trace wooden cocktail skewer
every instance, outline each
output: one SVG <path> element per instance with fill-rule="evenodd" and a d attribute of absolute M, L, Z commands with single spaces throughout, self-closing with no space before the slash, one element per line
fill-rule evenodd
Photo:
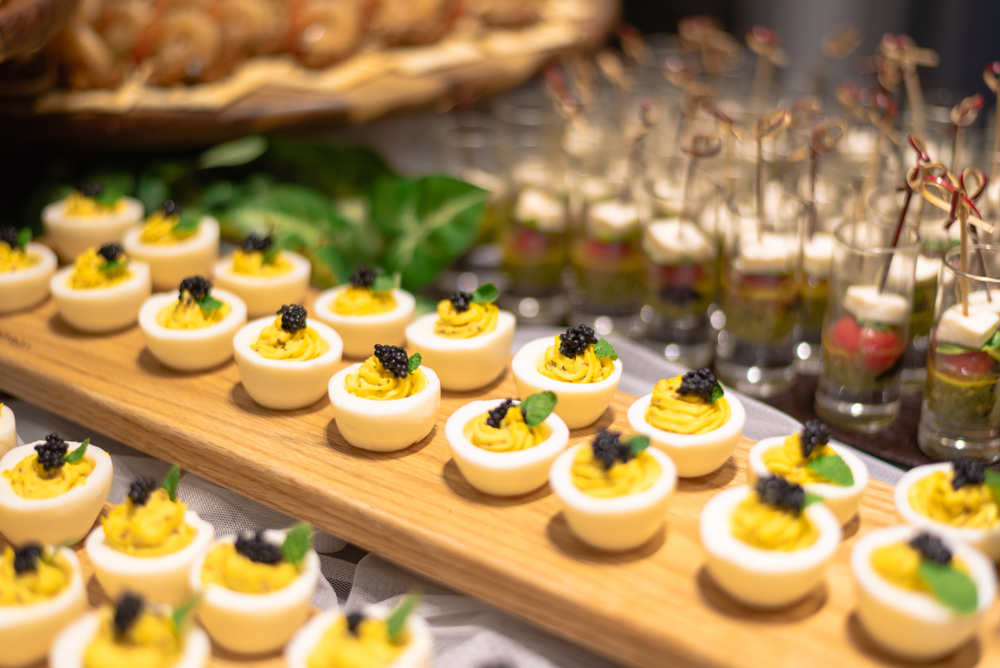
<path fill-rule="evenodd" d="M 631 92 L 634 88 L 634 83 L 631 77 L 627 71 L 623 61 L 615 52 L 608 48 L 603 48 L 597 52 L 595 59 L 599 70 L 612 84 L 618 91 L 626 93 Z"/>
<path fill-rule="evenodd" d="M 914 191 L 913 184 L 919 181 L 921 170 L 925 164 L 929 163 L 929 157 L 922 141 L 911 133 L 907 138 L 908 143 L 916 153 L 916 165 L 908 171 L 905 177 L 905 193 L 904 198 L 892 239 L 891 247 L 894 248 L 898 245 L 898 241 L 904 226 Z M 891 251 L 887 256 L 879 286 L 879 293 L 883 291 L 888 278 L 894 253 Z"/>
<path fill-rule="evenodd" d="M 975 122 L 979 112 L 985 104 L 983 96 L 979 93 L 965 98 L 950 111 L 950 118 L 954 134 L 953 143 L 952 170 L 957 172 L 959 168 L 960 158 L 964 148 L 964 128 Z"/>
<path fill-rule="evenodd" d="M 664 77 L 672 84 L 680 88 L 682 92 L 679 104 L 680 116 L 677 126 L 675 141 L 679 144 L 687 121 L 694 117 L 700 104 L 714 96 L 715 92 L 712 87 L 696 79 L 691 69 L 684 64 L 683 60 L 678 57 L 672 57 L 667 59 L 661 71 Z"/>
<path fill-rule="evenodd" d="M 985 191 L 988 181 L 987 177 L 978 168 L 968 168 L 960 174 L 959 183 L 961 190 L 968 198 L 973 205 Z M 982 267 L 984 277 L 989 277 L 989 273 L 985 258 L 979 245 L 979 238 L 977 229 L 968 225 L 968 207 L 963 207 L 964 216 L 962 221 L 963 229 L 967 228 L 972 237 L 972 241 L 977 247 L 977 255 Z M 992 297 L 989 285 L 984 284 L 987 300 L 992 302 Z M 969 187 L 970 182 L 975 184 L 975 190 Z"/>
<path fill-rule="evenodd" d="M 1000 173 L 1000 61 L 994 61 L 984 68 L 983 77 L 987 86 L 996 96 L 994 127 L 990 173 L 990 181 L 996 187 Z M 997 207 L 997 203 L 992 203 L 995 212 Z"/>
<path fill-rule="evenodd" d="M 618 201 L 624 203 L 632 201 L 633 193 L 631 188 L 634 179 L 638 177 L 641 170 L 641 154 L 642 142 L 656 124 L 657 121 L 654 104 L 647 98 L 640 103 L 640 124 L 625 138 L 630 147 L 624 180 L 618 194 Z"/>
<path fill-rule="evenodd" d="M 736 142 L 742 140 L 743 134 L 732 118 L 716 106 L 708 99 L 701 104 L 705 109 L 716 118 L 723 144 L 726 180 L 726 200 L 730 199 L 735 193 L 736 176 L 733 172 L 735 161 L 735 150 Z"/>
<path fill-rule="evenodd" d="M 685 177 L 681 215 L 681 219 L 686 220 L 690 218 L 690 205 L 691 191 L 695 179 L 697 160 L 704 158 L 713 157 L 719 153 L 722 147 L 722 143 L 720 137 L 713 135 L 695 134 L 684 151 L 690 156 Z"/>
<path fill-rule="evenodd" d="M 818 230 L 818 214 L 816 204 L 816 186 L 818 171 L 818 162 L 819 156 L 833 150 L 846 133 L 846 127 L 842 120 L 836 119 L 831 119 L 814 124 L 812 129 L 809 142 L 810 156 L 810 204 L 808 230 L 809 238 Z"/>
<path fill-rule="evenodd" d="M 786 109 L 780 108 L 770 113 L 761 116 L 756 123 L 753 130 L 753 136 L 756 142 L 757 152 L 756 187 L 756 209 L 758 220 L 757 230 L 759 241 L 762 237 L 762 229 L 764 222 L 765 211 L 764 206 L 764 170 L 763 139 L 774 137 L 787 127 L 790 122 L 790 116 Z"/>
<path fill-rule="evenodd" d="M 925 129 L 925 113 L 922 92 L 917 71 L 917 67 L 937 67 L 939 60 L 938 54 L 934 50 L 923 48 L 918 48 L 912 39 L 905 35 L 885 34 L 879 47 L 882 53 L 890 62 L 893 66 L 898 67 L 901 72 L 913 118 L 913 126 L 918 134 L 923 134 Z"/>
<path fill-rule="evenodd" d="M 774 67 L 785 67 L 789 64 L 787 55 L 780 47 L 780 40 L 777 32 L 767 27 L 758 25 L 750 29 L 746 35 L 747 44 L 750 50 L 758 56 L 754 76 L 751 100 L 752 110 L 761 110 L 764 106 L 766 97 L 772 85 Z"/>
<path fill-rule="evenodd" d="M 624 23 L 618 26 L 616 33 L 619 39 L 622 50 L 626 56 L 630 58 L 640 65 L 645 66 L 653 66 L 655 63 L 655 57 L 644 37 L 635 27 Z"/>
<path fill-rule="evenodd" d="M 827 74 L 830 64 L 848 57 L 861 45 L 862 35 L 856 27 L 849 25 L 839 27 L 823 36 L 821 43 L 821 56 L 816 67 L 813 82 L 813 93 L 821 98 L 825 94 Z"/>
<path fill-rule="evenodd" d="M 874 107 L 868 110 L 868 119 L 874 126 L 877 132 L 875 145 L 869 158 L 863 183 L 855 209 L 855 215 L 858 220 L 863 219 L 868 197 L 874 188 L 881 159 L 885 139 L 895 142 L 895 133 L 893 126 L 898 110 L 888 93 L 881 91 L 874 94 Z"/>

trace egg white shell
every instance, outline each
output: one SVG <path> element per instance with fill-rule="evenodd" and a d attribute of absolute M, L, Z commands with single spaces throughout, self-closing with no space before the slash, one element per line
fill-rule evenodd
<path fill-rule="evenodd" d="M 583 447 L 590 447 L 590 443 L 580 443 L 559 455 L 550 467 L 549 484 L 562 503 L 564 515 L 572 532 L 584 542 L 598 549 L 610 551 L 624 551 L 640 546 L 652 537 L 665 521 L 669 498 L 675 489 L 677 478 L 676 468 L 668 455 L 656 449 L 646 450 L 660 464 L 661 474 L 650 488 L 627 496 L 604 498 L 591 497 L 576 487 L 571 478 L 571 469 L 576 452 Z"/>
<path fill-rule="evenodd" d="M 49 668 L 84 668 L 83 659 L 85 651 L 99 631 L 101 621 L 98 613 L 92 612 L 80 618 L 60 633 L 53 644 L 49 660 Z M 170 668 L 202 668 L 208 663 L 211 650 L 211 644 L 205 631 L 193 625 L 188 631 L 184 640 L 181 658 Z"/>
<path fill-rule="evenodd" d="M 130 258 L 139 260 L 149 263 L 153 288 L 157 290 L 167 290 L 177 287 L 184 278 L 197 275 L 211 278 L 219 253 L 220 228 L 218 223 L 213 217 L 205 216 L 201 221 L 198 231 L 192 236 L 177 243 L 168 245 L 150 244 L 141 241 L 142 225 L 137 226 L 129 230 L 124 236 L 123 247 Z"/>
<path fill-rule="evenodd" d="M 189 571 L 189 584 L 193 591 L 203 593 L 197 612 L 202 624 L 214 641 L 229 651 L 240 654 L 252 654 L 275 651 L 284 646 L 308 618 L 311 612 L 311 601 L 320 573 L 320 560 L 313 549 L 306 555 L 302 572 L 292 583 L 282 589 L 264 594 L 250 594 L 233 591 L 214 583 L 205 586 L 201 578 L 204 562 L 214 545 L 196 560 Z M 265 531 L 265 538 L 278 546 L 284 541 L 285 532 Z M 226 536 L 215 544 L 235 542 L 237 536 Z"/>
<path fill-rule="evenodd" d="M 94 567 L 95 575 L 108 596 L 115 599 L 125 591 L 135 592 L 150 600 L 176 607 L 188 600 L 192 593 L 189 584 L 189 574 L 192 564 L 207 552 L 215 537 L 214 527 L 189 510 L 185 515 L 186 522 L 197 530 L 196 536 L 189 545 L 175 553 L 156 557 L 139 557 L 122 553 L 107 545 L 105 541 L 105 532 L 102 526 L 95 527 L 87 539 L 85 545 Z"/>
<path fill-rule="evenodd" d="M 84 483 L 57 497 L 46 499 L 25 499 L 15 493 L 8 478 L 0 476 L 0 531 L 8 541 L 16 545 L 31 541 L 54 545 L 63 544 L 75 544 L 84 538 L 93 526 L 103 507 L 111 488 L 113 477 L 112 459 L 108 453 L 91 443 L 85 455 L 95 461 L 95 467 Z M 38 441 L 9 450 L 0 460 L 0 472 L 11 469 L 24 459 L 36 453 L 34 446 L 44 441 Z M 68 442 L 70 452 L 79 446 L 79 442 Z"/>
<path fill-rule="evenodd" d="M 14 411 L 8 406 L 4 404 L 0 410 L 0 457 L 17 446 L 16 421 Z"/>
<path fill-rule="evenodd" d="M 455 411 L 448 419 L 445 426 L 445 434 L 458 468 L 473 487 L 485 493 L 500 496 L 512 496 L 528 493 L 547 483 L 549 470 L 553 461 L 567 447 L 569 431 L 564 422 L 554 414 L 550 414 L 543 423 L 552 431 L 547 439 L 535 446 L 525 450 L 509 452 L 493 452 L 474 445 L 463 433 L 466 425 L 477 417 L 501 404 L 503 399 L 471 402 Z"/>
<path fill-rule="evenodd" d="M 700 517 L 700 533 L 702 542 L 708 554 L 707 568 L 714 581 L 730 595 L 749 606 L 764 608 L 773 608 L 785 606 L 805 596 L 822 582 L 825 568 L 840 544 L 841 534 L 840 524 L 830 510 L 818 503 L 809 506 L 803 511 L 819 530 L 819 536 L 814 544 L 806 548 L 790 552 L 762 550 L 744 543 L 731 534 L 731 517 L 737 505 L 754 492 L 750 486 L 738 486 L 723 490 L 706 503 Z"/>
<path fill-rule="evenodd" d="M 10 313 L 34 306 L 45 300 L 49 293 L 50 281 L 57 268 L 56 254 L 46 246 L 36 243 L 28 243 L 25 250 L 38 257 L 40 262 L 27 269 L 14 272 L 0 272 L 0 313 Z"/>
<path fill-rule="evenodd" d="M 212 296 L 231 305 L 231 313 L 220 322 L 202 329 L 190 330 L 171 330 L 163 327 L 157 323 L 157 315 L 161 309 L 178 299 L 177 292 L 155 294 L 145 301 L 139 313 L 139 324 L 150 352 L 164 365 L 181 371 L 196 371 L 208 369 L 221 365 L 233 356 L 233 339 L 237 331 L 246 324 L 246 306 L 237 296 L 220 289 L 213 289 Z"/>
<path fill-rule="evenodd" d="M 315 650 L 325 632 L 344 614 L 335 608 L 317 615 L 301 628 L 288 645 L 285 652 L 285 662 L 289 668 L 307 668 L 308 658 Z M 410 642 L 405 650 L 386 668 L 431 668 L 433 642 L 429 629 L 425 621 L 413 613 L 407 619 L 407 630 L 410 635 Z M 389 609 L 380 605 L 364 610 L 367 616 L 378 619 L 384 619 L 389 613 Z"/>
<path fill-rule="evenodd" d="M 0 654 L 0 668 L 12 668 L 26 666 L 40 661 L 47 656 L 54 640 L 61 630 L 85 612 L 88 606 L 86 588 L 76 555 L 69 548 L 59 547 L 54 551 L 63 555 L 71 567 L 70 581 L 64 590 L 49 600 L 29 605 L 15 606 L 0 606 L 0 646 L 3 650 Z"/>
<path fill-rule="evenodd" d="M 897 512 L 905 523 L 924 529 L 944 538 L 970 545 L 978 550 L 995 562 L 1000 561 L 1000 526 L 989 529 L 962 528 L 935 521 L 915 511 L 909 503 L 908 492 L 913 485 L 927 476 L 939 471 L 950 473 L 953 469 L 951 461 L 915 467 L 904 474 L 897 484 L 894 491 L 894 499 Z"/>
<path fill-rule="evenodd" d="M 235 357 L 244 387 L 256 403 L 269 408 L 281 410 L 303 408 L 316 402 L 327 393 L 329 381 L 336 371 L 342 356 L 343 343 L 338 334 L 327 325 L 310 320 L 309 324 L 329 345 L 329 350 L 318 358 L 306 361 L 274 360 L 264 358 L 251 348 L 262 330 L 273 323 L 275 316 L 268 316 L 251 322 L 238 331 L 233 341 Z"/>
<path fill-rule="evenodd" d="M 346 316 L 335 313 L 330 309 L 338 295 L 350 286 L 343 285 L 322 292 L 317 298 L 310 316 L 332 326 L 342 338 L 344 345 L 344 355 L 355 358 L 366 358 L 372 355 L 375 344 L 390 345 L 403 345 L 407 326 L 414 320 L 415 300 L 411 294 L 399 289 L 392 290 L 397 305 L 395 309 L 386 313 L 364 316 Z"/>
<path fill-rule="evenodd" d="M 97 245 L 122 242 L 128 229 L 142 220 L 144 213 L 144 208 L 141 202 L 129 197 L 124 197 L 126 205 L 123 211 L 100 216 L 86 217 L 66 216 L 66 200 L 60 200 L 45 207 L 41 215 L 47 241 L 63 261 L 69 263 L 88 248 Z"/>
<path fill-rule="evenodd" d="M 864 490 L 868 483 L 868 470 L 863 461 L 851 452 L 833 443 L 828 443 L 829 447 L 842 458 L 850 469 L 854 478 L 854 484 L 846 487 L 825 483 L 811 483 L 804 485 L 805 490 L 823 497 L 825 506 L 831 510 L 840 523 L 844 525 L 856 515 L 860 507 Z M 763 462 L 763 454 L 772 448 L 784 446 L 784 437 L 771 437 L 760 441 L 752 447 L 748 454 L 748 464 L 746 470 L 748 484 L 753 487 L 760 478 L 774 475 Z"/>
<path fill-rule="evenodd" d="M 646 395 L 635 401 L 626 412 L 632 431 L 650 438 L 650 444 L 667 453 L 675 464 L 680 477 L 694 477 L 708 474 L 720 468 L 729 458 L 738 444 L 745 422 L 745 410 L 740 401 L 731 393 L 726 393 L 726 398 L 731 408 L 731 415 L 729 420 L 719 428 L 704 434 L 678 434 L 659 429 L 648 423 L 645 418 L 653 394 Z"/>
<path fill-rule="evenodd" d="M 513 357 L 512 368 L 514 380 L 521 399 L 538 392 L 551 391 L 557 395 L 558 401 L 554 411 L 566 424 L 570 429 L 578 429 L 589 425 L 596 421 L 609 406 L 620 381 L 623 367 L 620 360 L 613 361 L 613 371 L 607 379 L 596 383 L 583 384 L 560 381 L 548 378 L 539 373 L 537 369 L 544 364 L 545 351 L 554 344 L 554 337 L 544 337 L 527 342 Z"/>
<path fill-rule="evenodd" d="M 439 377 L 443 390 L 466 391 L 484 387 L 497 378 L 506 368 L 514 335 L 516 319 L 510 312 L 500 310 L 498 316 L 497 324 L 494 332 L 467 339 L 451 339 L 434 334 L 434 330 L 438 317 L 436 313 L 422 316 L 406 328 L 406 347 L 410 354 L 419 353 L 422 358 L 422 363 L 434 368 Z"/>
<path fill-rule="evenodd" d="M 266 277 L 241 274 L 235 272 L 233 268 L 233 260 L 232 255 L 216 263 L 214 271 L 214 284 L 237 295 L 246 303 L 249 317 L 255 318 L 270 314 L 275 314 L 284 304 L 303 304 L 308 290 L 311 268 L 309 260 L 294 252 L 283 250 L 282 254 L 292 266 L 291 270 L 284 274 Z"/>
<path fill-rule="evenodd" d="M 133 325 L 144 302 L 151 294 L 150 272 L 147 264 L 140 261 L 130 261 L 128 266 L 133 275 L 124 282 L 109 287 L 90 289 L 75 289 L 67 285 L 75 267 L 68 266 L 57 272 L 50 282 L 51 292 L 62 317 L 72 328 L 91 333 L 102 333 L 115 331 Z"/>
<path fill-rule="evenodd" d="M 381 452 L 401 450 L 421 440 L 428 435 L 434 426 L 440 402 L 441 389 L 438 377 L 432 369 L 423 366 L 419 367 L 428 380 L 427 386 L 418 394 L 400 399 L 381 401 L 354 396 L 347 391 L 345 384 L 347 375 L 357 372 L 361 365 L 357 363 L 342 370 L 331 378 L 329 384 L 329 395 L 334 411 L 338 430 L 349 444 L 362 449 Z"/>
<path fill-rule="evenodd" d="M 974 548 L 945 536 L 939 536 L 955 556 L 965 563 L 976 586 L 978 601 L 977 612 L 969 615 L 960 615 L 942 605 L 927 594 L 905 590 L 890 583 L 877 574 L 871 564 L 871 551 L 886 544 L 909 541 L 922 530 L 912 526 L 900 525 L 872 531 L 861 537 L 853 547 L 850 560 L 854 580 L 859 621 L 871 637 L 888 651 L 912 660 L 929 660 L 943 656 L 955 650 L 975 633 L 977 622 L 993 603 L 996 595 L 996 574 L 992 563 Z"/>

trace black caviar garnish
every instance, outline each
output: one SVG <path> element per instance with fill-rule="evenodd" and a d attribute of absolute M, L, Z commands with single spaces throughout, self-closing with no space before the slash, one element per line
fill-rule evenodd
<path fill-rule="evenodd" d="M 501 404 L 488 411 L 487 425 L 496 429 L 500 429 L 502 420 L 504 419 L 508 411 L 513 405 L 513 400 L 508 398 L 504 400 Z"/>
<path fill-rule="evenodd" d="M 803 456 L 809 458 L 816 447 L 824 445 L 828 443 L 832 435 L 830 428 L 824 423 L 819 420 L 811 420 L 806 422 L 800 433 L 800 440 Z"/>
<path fill-rule="evenodd" d="M 375 271 L 360 264 L 355 273 L 351 275 L 349 282 L 356 287 L 370 287 L 374 282 L 376 275 Z"/>
<path fill-rule="evenodd" d="M 281 316 L 281 328 L 285 331 L 293 334 L 306 327 L 307 310 L 301 305 L 291 304 L 293 305 L 283 305 L 277 312 Z"/>
<path fill-rule="evenodd" d="M 126 591 L 115 603 L 114 625 L 116 632 L 120 635 L 124 635 L 129 629 L 141 613 L 144 607 L 144 602 L 142 598 Z"/>
<path fill-rule="evenodd" d="M 589 345 L 597 344 L 598 340 L 593 329 L 586 325 L 582 324 L 575 328 L 568 328 L 560 337 L 560 353 L 567 357 L 575 357 L 584 352 Z"/>
<path fill-rule="evenodd" d="M 46 436 L 44 444 L 36 445 L 35 449 L 38 454 L 38 460 L 42 465 L 44 470 L 47 471 L 64 466 L 66 461 L 63 458 L 66 454 L 68 450 L 68 445 L 65 440 L 60 438 L 57 434 L 53 433 Z"/>
<path fill-rule="evenodd" d="M 374 348 L 374 355 L 382 364 L 387 369 L 391 371 L 396 378 L 406 378 L 408 374 L 408 358 L 407 354 L 403 348 L 397 346 L 393 346 L 376 344 Z"/>
<path fill-rule="evenodd" d="M 149 477 L 141 477 L 130 483 L 128 496 L 136 506 L 142 506 L 147 503 L 150 495 L 157 489 L 158 485 L 157 481 L 153 478 Z"/>
<path fill-rule="evenodd" d="M 248 253 L 254 251 L 265 252 L 272 244 L 272 238 L 269 234 L 261 238 L 251 232 L 243 241 L 241 246 L 243 251 Z"/>
<path fill-rule="evenodd" d="M 449 300 L 457 312 L 464 312 L 468 310 L 470 305 L 472 302 L 472 294 L 462 291 L 455 291 L 449 298 Z"/>
<path fill-rule="evenodd" d="M 719 381 L 711 369 L 706 367 L 696 371 L 687 372 L 682 377 L 682 381 L 677 393 L 685 396 L 691 394 L 696 395 L 708 402 L 712 401 L 712 396 Z"/>
<path fill-rule="evenodd" d="M 350 634 L 357 636 L 359 632 L 359 626 L 366 618 L 364 614 L 360 612 L 353 612 L 346 615 L 347 629 Z"/>
<path fill-rule="evenodd" d="M 967 485 L 976 485 L 983 484 L 985 480 L 985 472 L 986 466 L 983 462 L 966 458 L 959 458 L 952 461 L 953 469 L 952 483 L 953 489 L 958 490 Z"/>
<path fill-rule="evenodd" d="M 595 457 L 603 463 L 606 469 L 610 469 L 617 460 L 626 463 L 631 460 L 633 456 L 630 444 L 620 441 L 621 433 L 615 431 L 603 430 L 594 437 L 591 446 Z"/>
<path fill-rule="evenodd" d="M 92 198 L 100 196 L 104 191 L 104 186 L 98 182 L 91 182 L 81 186 L 79 191 L 83 196 Z"/>
<path fill-rule="evenodd" d="M 180 213 L 181 209 L 180 205 L 172 200 L 166 200 L 159 206 L 159 210 L 163 213 L 164 216 L 176 215 Z"/>
<path fill-rule="evenodd" d="M 108 263 L 113 262 L 124 252 L 122 246 L 113 243 L 101 246 L 98 252 Z"/>
<path fill-rule="evenodd" d="M 179 297 L 183 300 L 185 291 L 189 292 L 192 299 L 199 302 L 203 300 L 209 293 L 212 287 L 211 282 L 201 276 L 192 276 L 182 280 L 179 287 Z"/>
<path fill-rule="evenodd" d="M 783 478 L 776 476 L 771 476 L 758 480 L 756 490 L 763 503 L 799 514 L 803 507 L 805 500 L 805 491 L 802 486 L 789 482 Z"/>
<path fill-rule="evenodd" d="M 34 572 L 37 568 L 37 563 L 43 552 L 41 544 L 34 542 L 29 542 L 14 550 L 14 569 L 16 574 L 21 574 L 27 572 Z"/>
<path fill-rule="evenodd" d="M 235 550 L 254 563 L 272 564 L 278 563 L 282 558 L 280 547 L 266 539 L 262 529 L 251 535 L 240 534 L 235 541 Z"/>
<path fill-rule="evenodd" d="M 939 537 L 930 534 L 925 532 L 922 532 L 909 541 L 909 545 L 916 550 L 921 553 L 923 557 L 942 565 L 948 564 L 952 559 L 952 553 Z"/>
<path fill-rule="evenodd" d="M 0 227 L 0 242 L 4 242 L 8 244 L 13 251 L 19 247 L 18 236 L 18 229 L 11 225 L 4 225 Z"/>

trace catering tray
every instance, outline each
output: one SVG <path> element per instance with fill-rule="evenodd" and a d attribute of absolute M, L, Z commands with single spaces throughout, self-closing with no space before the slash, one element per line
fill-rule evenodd
<path fill-rule="evenodd" d="M 897 523 L 890 485 L 871 480 L 859 517 L 847 524 L 844 541 L 827 570 L 825 585 L 794 606 L 771 612 L 753 611 L 730 600 L 708 577 L 698 531 L 699 512 L 706 501 L 724 487 L 743 483 L 748 440 L 744 439 L 732 460 L 712 475 L 681 481 L 672 501 L 665 530 L 639 549 L 619 554 L 602 553 L 582 545 L 571 533 L 548 487 L 521 497 L 500 500 L 477 492 L 460 476 L 443 436 L 443 422 L 454 410 L 472 400 L 516 395 L 509 372 L 480 392 L 443 393 L 437 427 L 421 442 L 401 452 L 380 454 L 353 449 L 341 438 L 326 398 L 303 410 L 278 412 L 257 407 L 243 388 L 234 362 L 207 373 L 179 373 L 164 368 L 146 350 L 138 327 L 107 336 L 86 336 L 67 328 L 51 301 L 29 311 L 0 317 L 0 389 L 62 415 L 323 529 L 421 574 L 510 611 L 622 664 L 645 668 L 656 666 L 885 666 L 897 663 L 873 647 L 856 620 L 848 555 L 857 537 L 871 529 Z M 1000 665 L 1000 606 L 995 605 L 981 622 L 979 635 L 937 666 Z M 627 431 L 625 411 L 635 397 L 619 392 L 608 411 L 591 427 L 571 432 L 571 445 L 608 426 Z"/>

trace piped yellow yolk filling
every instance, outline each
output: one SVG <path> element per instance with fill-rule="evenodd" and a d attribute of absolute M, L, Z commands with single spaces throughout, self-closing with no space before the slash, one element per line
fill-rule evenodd
<path fill-rule="evenodd" d="M 604 463 L 595 457 L 591 447 L 581 447 L 575 455 L 570 471 L 571 480 L 577 488 L 589 496 L 600 498 L 620 497 L 637 493 L 650 488 L 660 476 L 661 468 L 657 461 L 647 452 L 643 451 L 625 463 L 617 461 L 609 468 L 605 468 Z"/>
<path fill-rule="evenodd" d="M 68 280 L 69 287 L 75 289 L 93 289 L 110 287 L 127 281 L 132 275 L 127 265 L 128 259 L 123 252 L 116 260 L 116 264 L 121 264 L 121 266 L 107 269 L 108 262 L 98 251 L 98 247 L 91 247 L 76 258 L 73 270 Z"/>
<path fill-rule="evenodd" d="M 545 441 L 551 433 L 551 429 L 543 423 L 533 427 L 527 426 L 519 406 L 512 406 L 501 421 L 499 430 L 487 424 L 489 414 L 485 413 L 476 417 L 465 425 L 463 432 L 472 444 L 483 449 L 495 452 L 508 452 L 528 449 Z"/>
<path fill-rule="evenodd" d="M 179 230 L 175 228 L 180 219 L 177 214 L 166 215 L 158 210 L 146 218 L 140 233 L 139 240 L 147 244 L 164 245 L 176 244 L 197 234 L 198 228 L 186 230 Z"/>
<path fill-rule="evenodd" d="M 870 562 L 874 571 L 890 583 L 901 588 L 913 591 L 931 593 L 930 589 L 918 572 L 922 557 L 920 552 L 908 544 L 903 542 L 885 544 L 873 550 L 870 556 Z M 953 559 L 952 564 L 959 570 L 968 574 L 967 567 L 958 559 Z"/>
<path fill-rule="evenodd" d="M 773 551 L 794 551 L 806 548 L 814 544 L 819 536 L 819 529 L 803 514 L 796 514 L 790 511 L 764 504 L 757 493 L 753 493 L 736 506 L 731 518 L 731 534 L 739 540 L 755 548 Z"/>
<path fill-rule="evenodd" d="M 172 618 L 167 614 L 148 609 L 143 610 L 124 634 L 117 634 L 114 625 L 114 609 L 110 606 L 100 610 L 101 622 L 97 633 L 83 653 L 83 668 L 169 668 L 178 662 L 182 653 L 181 641 Z"/>
<path fill-rule="evenodd" d="M 340 315 L 361 316 L 377 315 L 393 311 L 398 306 L 392 291 L 374 291 L 366 287 L 350 286 L 338 294 L 331 307 L 332 312 Z"/>
<path fill-rule="evenodd" d="M 953 489 L 951 472 L 938 471 L 914 483 L 908 491 L 908 501 L 915 511 L 933 520 L 958 527 L 984 529 L 994 528 L 1000 524 L 1000 511 L 997 501 L 985 485 L 966 485 L 957 490 Z"/>
<path fill-rule="evenodd" d="M 254 594 L 263 594 L 283 589 L 296 580 L 300 573 L 297 567 L 283 560 L 273 564 L 255 563 L 237 551 L 232 543 L 220 543 L 206 557 L 201 576 L 202 582 L 206 584 L 217 584 L 233 591 Z"/>
<path fill-rule="evenodd" d="M 792 434 L 785 438 L 783 445 L 770 448 L 762 454 L 762 460 L 766 467 L 773 473 L 795 484 L 804 485 L 810 483 L 827 483 L 827 480 L 806 467 L 808 463 L 825 456 L 836 456 L 836 452 L 827 444 L 816 446 L 808 458 L 803 456 L 800 434 Z"/>
<path fill-rule="evenodd" d="M 25 270 L 30 268 L 37 264 L 40 260 L 36 255 L 28 253 L 19 247 L 13 248 L 6 242 L 0 241 L 0 273 L 8 273 Z"/>
<path fill-rule="evenodd" d="M 91 474 L 96 466 L 95 460 L 89 456 L 85 456 L 77 463 L 66 463 L 62 466 L 48 471 L 39 463 L 37 455 L 30 455 L 19 462 L 14 468 L 3 471 L 1 475 L 10 480 L 12 491 L 20 497 L 28 499 L 45 499 L 58 497 L 78 486 L 86 484 L 87 477 Z"/>
<path fill-rule="evenodd" d="M 682 395 L 678 392 L 682 382 L 682 375 L 658 381 L 653 389 L 651 401 L 645 416 L 646 422 L 657 429 L 678 434 L 704 434 L 715 430 L 727 423 L 731 415 L 731 409 L 727 400 L 722 396 L 713 402 L 706 401 L 701 397 L 693 394 Z"/>
<path fill-rule="evenodd" d="M 438 320 L 435 325 L 435 334 L 446 338 L 457 339 L 468 339 L 492 332 L 496 329 L 499 310 L 494 304 L 470 303 L 468 309 L 460 313 L 449 300 L 442 300 L 437 307 Z"/>
<path fill-rule="evenodd" d="M 583 352 L 574 357 L 567 357 L 560 352 L 560 341 L 561 337 L 557 335 L 555 339 L 555 344 L 545 351 L 544 364 L 537 369 L 540 374 L 551 379 L 564 382 L 583 384 L 600 382 L 609 378 L 613 370 L 613 362 L 610 357 L 599 357 L 595 354 L 593 345 L 588 345 Z"/>
<path fill-rule="evenodd" d="M 66 558 L 58 554 L 50 558 L 44 555 L 36 561 L 36 569 L 18 574 L 14 567 L 15 554 L 13 548 L 7 547 L 0 559 L 0 607 L 7 606 L 27 605 L 43 602 L 54 598 L 65 590 L 72 578 L 72 570 Z"/>
<path fill-rule="evenodd" d="M 265 263 L 264 253 L 260 251 L 247 252 L 239 249 L 233 253 L 233 271 L 238 274 L 255 277 L 272 277 L 286 274 L 293 269 L 293 265 L 281 251 L 276 254 Z"/>
<path fill-rule="evenodd" d="M 93 198 L 84 195 L 76 191 L 66 197 L 64 201 L 65 203 L 64 215 L 68 217 L 83 218 L 95 217 L 121 213 L 126 209 L 127 201 L 123 198 L 119 198 L 115 203 L 110 206 L 106 206 L 99 203 Z"/>
<path fill-rule="evenodd" d="M 308 657 L 306 662 L 307 668 L 385 668 L 391 665 L 406 649 L 409 640 L 404 630 L 394 643 L 389 641 L 386 621 L 365 618 L 357 627 L 357 635 L 350 632 L 345 617 L 341 616 L 324 632 L 312 653 Z"/>
<path fill-rule="evenodd" d="M 361 365 L 356 373 L 348 374 L 345 380 L 345 388 L 351 394 L 358 397 L 375 400 L 391 400 L 400 399 L 415 395 L 424 389 L 428 383 L 427 379 L 420 369 L 408 374 L 405 378 L 397 378 L 390 370 L 386 369 L 376 357 L 372 355 Z"/>
<path fill-rule="evenodd" d="M 203 329 L 222 322 L 232 311 L 232 306 L 224 302 L 220 308 L 213 310 L 205 310 L 185 291 L 185 296 L 163 307 L 157 314 L 156 322 L 162 327 L 173 330 L 192 330 Z"/>
<path fill-rule="evenodd" d="M 144 505 L 138 506 L 129 498 L 110 512 L 102 521 L 105 534 L 105 542 L 116 551 L 138 557 L 156 557 L 176 553 L 191 543 L 198 532 L 185 521 L 186 504 L 171 500 L 166 489 L 158 489 L 151 494 Z"/>
<path fill-rule="evenodd" d="M 282 317 L 278 316 L 272 324 L 262 330 L 255 342 L 251 345 L 251 349 L 266 359 L 296 361 L 307 361 L 315 359 L 326 353 L 329 349 L 329 345 L 314 328 L 306 326 L 294 333 L 287 332 L 281 326 Z"/>

